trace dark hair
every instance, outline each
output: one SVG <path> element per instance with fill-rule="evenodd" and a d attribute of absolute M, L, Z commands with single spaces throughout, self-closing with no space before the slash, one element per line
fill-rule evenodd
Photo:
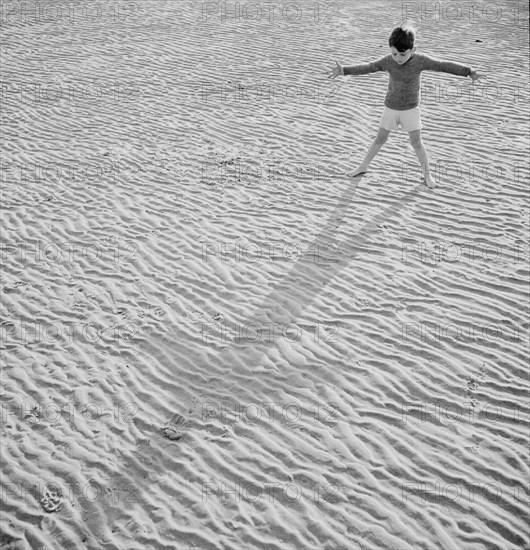
<path fill-rule="evenodd" d="M 392 32 L 389 38 L 389 47 L 395 47 L 399 52 L 403 52 L 409 49 L 412 49 L 414 45 L 416 31 L 412 26 L 405 23 L 399 27 L 395 28 Z"/>

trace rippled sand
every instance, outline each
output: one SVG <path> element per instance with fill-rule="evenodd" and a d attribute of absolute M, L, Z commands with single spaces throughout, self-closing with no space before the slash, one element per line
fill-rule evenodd
<path fill-rule="evenodd" d="M 346 173 L 358 164 L 376 131 L 388 78 L 382 74 L 329 81 L 323 75 L 335 58 L 350 65 L 386 54 L 388 33 L 403 19 L 400 2 L 341 3 L 338 10 L 305 1 L 276 16 L 273 24 L 263 7 L 262 21 L 236 20 L 233 2 L 225 16 L 216 3 L 147 1 L 133 4 L 102 2 L 91 20 L 86 3 L 52 4 L 40 19 L 6 1 L 2 25 L 3 140 L 2 229 L 2 511 L 0 543 L 7 548 L 78 549 L 202 548 L 335 549 L 512 549 L 529 547 L 528 254 L 528 120 L 528 11 L 523 2 L 498 3 L 500 17 L 477 2 L 474 23 L 465 10 L 457 23 L 407 6 L 419 29 L 418 50 L 473 66 L 488 76 L 472 90 L 470 79 L 425 72 L 423 112 L 424 138 L 439 187 L 435 192 L 422 186 L 407 136 L 394 133 L 366 176 L 350 180 Z"/>

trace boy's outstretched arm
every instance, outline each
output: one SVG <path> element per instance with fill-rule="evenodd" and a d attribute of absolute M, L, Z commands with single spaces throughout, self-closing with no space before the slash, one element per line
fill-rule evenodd
<path fill-rule="evenodd" d="M 484 77 L 485 76 L 480 74 L 475 70 L 473 68 L 470 74 L 471 79 L 472 77 L 473 84 L 474 82 L 474 81 Z"/>
<path fill-rule="evenodd" d="M 465 77 L 470 76 L 474 81 L 484 76 L 478 74 L 477 71 L 468 66 L 458 63 L 446 61 L 440 61 L 429 57 L 423 54 L 422 56 L 423 60 L 422 70 L 430 70 L 438 72 L 443 72 Z"/>
<path fill-rule="evenodd" d="M 336 65 L 330 69 L 328 77 L 333 79 L 340 75 L 343 75 L 343 67 L 335 60 Z"/>
<path fill-rule="evenodd" d="M 331 68 L 329 74 L 329 78 L 334 78 L 340 75 L 346 76 L 349 75 L 359 75 L 368 74 L 380 71 L 384 71 L 387 69 L 386 64 L 387 56 L 373 62 L 365 64 L 349 66 L 342 66 L 335 60 L 336 66 Z"/>

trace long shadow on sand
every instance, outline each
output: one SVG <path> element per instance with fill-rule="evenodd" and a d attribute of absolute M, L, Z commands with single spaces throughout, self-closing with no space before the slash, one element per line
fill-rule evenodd
<path fill-rule="evenodd" d="M 295 319 L 314 302 L 319 294 L 357 255 L 366 250 L 374 233 L 382 222 L 391 222 L 414 198 L 418 198 L 421 185 L 418 185 L 383 210 L 368 222 L 356 233 L 350 236 L 346 242 L 341 242 L 341 250 L 340 259 L 324 263 L 317 263 L 305 257 L 300 258 L 294 265 L 271 290 L 257 307 L 252 318 L 243 325 L 250 328 L 263 325 L 263 323 L 279 323 L 279 317 Z M 335 220 L 344 216 L 351 205 L 353 199 L 363 180 L 363 175 L 353 179 L 353 183 L 338 200 L 336 208 L 313 242 L 313 249 L 326 240 L 333 231 Z M 241 347 L 237 346 L 239 352 L 256 339 L 240 340 Z M 266 346 L 275 342 L 273 338 L 260 342 Z M 257 359 L 254 354 L 253 361 Z"/>

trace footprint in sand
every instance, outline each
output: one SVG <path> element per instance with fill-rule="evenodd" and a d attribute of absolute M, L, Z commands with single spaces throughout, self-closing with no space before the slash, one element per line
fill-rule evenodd
<path fill-rule="evenodd" d="M 471 378 L 467 383 L 467 388 L 466 393 L 469 394 L 471 393 L 478 388 L 478 383 L 476 379 L 475 378 Z"/>
<path fill-rule="evenodd" d="M 168 439 L 173 440 L 179 440 L 183 438 L 185 434 L 184 428 L 185 426 L 186 420 L 183 416 L 178 413 L 175 413 L 163 429 L 163 436 Z"/>
<path fill-rule="evenodd" d="M 161 307 L 156 307 L 153 311 L 153 315 L 156 317 L 160 317 L 164 315 L 164 309 Z"/>
<path fill-rule="evenodd" d="M 44 495 L 41 500 L 41 505 L 44 510 L 49 513 L 56 512 L 60 511 L 61 507 L 62 494 L 60 488 L 56 490 L 51 489 L 47 484 L 44 489 Z"/>
<path fill-rule="evenodd" d="M 474 397 L 475 393 L 478 389 L 487 371 L 485 363 L 484 362 L 482 366 L 479 370 L 479 375 L 475 377 L 470 377 L 467 381 L 465 391 L 467 397 Z M 477 400 L 472 400 L 475 401 Z"/>
<path fill-rule="evenodd" d="M 465 390 L 466 396 L 469 400 L 470 401 L 470 405 L 474 408 L 478 405 L 478 401 L 475 397 L 475 392 L 478 388 L 479 384 L 476 378 L 470 378 L 467 382 L 467 386 Z"/>

